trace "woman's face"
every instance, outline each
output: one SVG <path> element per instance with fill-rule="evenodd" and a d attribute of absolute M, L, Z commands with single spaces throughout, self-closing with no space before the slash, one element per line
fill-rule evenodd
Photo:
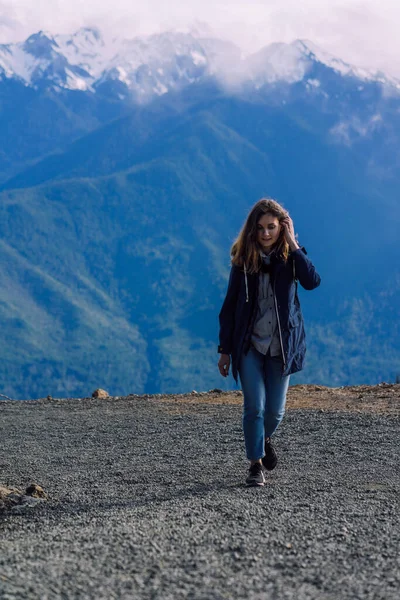
<path fill-rule="evenodd" d="M 261 249 L 268 252 L 277 241 L 281 230 L 278 218 L 270 214 L 264 214 L 259 220 L 257 226 L 257 241 Z"/>

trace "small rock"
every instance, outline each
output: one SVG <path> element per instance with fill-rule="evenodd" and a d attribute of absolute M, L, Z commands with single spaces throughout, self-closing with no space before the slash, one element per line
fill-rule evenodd
<path fill-rule="evenodd" d="M 47 400 L 53 400 L 53 397 L 50 395 L 48 395 L 47 398 Z"/>
<path fill-rule="evenodd" d="M 0 513 L 11 509 L 15 506 L 19 505 L 21 500 L 21 492 L 14 488 L 7 488 L 3 486 L 0 486 Z"/>
<path fill-rule="evenodd" d="M 223 390 L 219 388 L 213 388 L 215 389 L 211 389 L 209 393 L 214 393 L 219 394 L 223 393 Z"/>
<path fill-rule="evenodd" d="M 26 488 L 25 495 L 28 496 L 35 498 L 47 498 L 47 494 L 46 493 L 41 486 L 38 485 L 34 483 L 31 484 L 31 485 Z"/>
<path fill-rule="evenodd" d="M 110 397 L 110 394 L 106 391 L 102 389 L 97 389 L 92 393 L 92 397 L 95 398 L 106 398 Z"/>
<path fill-rule="evenodd" d="M 0 513 L 3 513 L 7 511 L 11 511 L 15 513 L 23 512 L 24 507 L 33 507 L 47 499 L 47 495 L 41 486 L 33 483 L 26 490 L 24 495 L 21 491 L 14 488 L 7 488 L 3 486 L 0 486 Z"/>
<path fill-rule="evenodd" d="M 21 495 L 22 493 L 21 491 L 15 488 L 7 488 L 3 486 L 0 486 L 0 499 L 3 500 L 7 498 L 12 494 L 17 494 Z"/>

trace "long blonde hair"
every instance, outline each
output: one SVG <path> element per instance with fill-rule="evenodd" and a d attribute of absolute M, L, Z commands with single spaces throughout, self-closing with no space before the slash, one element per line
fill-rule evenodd
<path fill-rule="evenodd" d="M 261 265 L 260 252 L 260 248 L 257 241 L 257 226 L 260 219 L 264 214 L 269 214 L 277 218 L 279 222 L 288 217 L 289 213 L 276 201 L 270 198 L 262 198 L 252 207 L 240 232 L 231 249 L 231 261 L 233 265 L 243 267 L 245 263 L 246 270 L 250 273 L 255 273 L 259 271 Z M 284 236 L 283 227 L 274 248 L 277 254 L 286 262 L 289 254 L 289 246 Z"/>

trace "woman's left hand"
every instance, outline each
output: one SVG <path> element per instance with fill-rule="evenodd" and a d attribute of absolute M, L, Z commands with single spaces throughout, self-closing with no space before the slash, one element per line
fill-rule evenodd
<path fill-rule="evenodd" d="M 283 228 L 284 234 L 286 240 L 289 245 L 291 252 L 297 249 L 300 247 L 296 239 L 294 229 L 293 221 L 290 216 L 288 216 L 280 222 Z"/>

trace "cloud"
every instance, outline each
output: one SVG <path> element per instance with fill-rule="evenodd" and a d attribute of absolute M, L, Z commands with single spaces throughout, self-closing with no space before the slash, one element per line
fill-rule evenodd
<path fill-rule="evenodd" d="M 342 142 L 346 145 L 350 146 L 354 140 L 370 136 L 373 133 L 381 128 L 383 124 L 383 120 L 380 114 L 376 114 L 363 122 L 357 117 L 353 117 L 348 120 L 342 121 L 335 125 L 330 131 L 330 133 L 336 141 Z"/>
<path fill-rule="evenodd" d="M 71 33 L 82 26 L 96 26 L 109 35 L 130 38 L 139 35 L 157 32 L 172 28 L 184 28 L 196 21 L 209 23 L 216 35 L 224 37 L 234 41 L 248 52 L 255 51 L 269 43 L 277 41 L 290 42 L 298 38 L 309 39 L 329 52 L 358 66 L 381 69 L 400 77 L 398 58 L 400 47 L 400 37 L 397 32 L 397 26 L 400 20 L 400 3 L 396 0 L 281 0 L 191 0 L 181 1 L 149 0 L 145 3 L 132 0 L 22 0 L 0 0 L 0 42 L 20 40 L 41 29 L 56 33 Z"/>
<path fill-rule="evenodd" d="M 12 7 L 5 3 L 0 1 L 0 41 L 2 37 L 3 38 L 7 39 L 8 37 L 13 35 L 13 33 L 18 27 L 18 22 L 16 18 L 15 13 Z"/>

